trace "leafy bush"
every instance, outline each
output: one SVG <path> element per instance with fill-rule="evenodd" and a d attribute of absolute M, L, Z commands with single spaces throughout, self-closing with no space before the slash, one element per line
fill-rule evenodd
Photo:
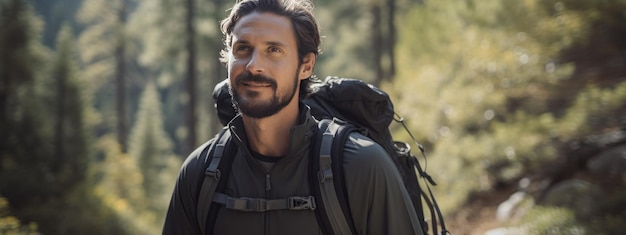
<path fill-rule="evenodd" d="M 579 225 L 575 218 L 574 212 L 566 208 L 554 207 L 535 207 L 526 214 L 522 219 L 521 227 L 525 229 L 529 234 L 544 235 L 578 235 L 591 234 L 586 232 L 585 228 Z"/>
<path fill-rule="evenodd" d="M 39 234 L 37 231 L 37 227 L 36 223 L 29 223 L 28 225 L 24 225 L 15 217 L 10 213 L 9 203 L 7 199 L 0 196 L 0 234 L 13 235 L 35 235 Z"/>

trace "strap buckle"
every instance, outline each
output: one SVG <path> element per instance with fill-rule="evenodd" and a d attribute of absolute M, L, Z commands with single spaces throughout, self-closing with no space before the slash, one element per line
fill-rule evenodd
<path fill-rule="evenodd" d="M 306 209 L 315 210 L 316 206 L 315 201 L 313 196 L 295 196 L 293 197 L 289 197 L 288 200 L 288 209 L 293 210 L 299 210 Z"/>
<path fill-rule="evenodd" d="M 268 210 L 267 200 L 263 199 L 255 198 L 241 198 L 244 199 L 247 201 L 247 211 L 264 212 Z"/>

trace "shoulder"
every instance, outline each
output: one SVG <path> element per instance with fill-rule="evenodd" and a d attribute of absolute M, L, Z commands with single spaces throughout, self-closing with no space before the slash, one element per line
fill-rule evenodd
<path fill-rule="evenodd" d="M 359 233 L 380 234 L 422 234 L 416 214 L 412 208 L 412 202 L 407 192 L 399 172 L 390 155 L 381 146 L 371 139 L 359 133 L 351 133 L 344 146 L 344 160 L 345 184 L 351 212 L 356 229 Z"/>
<path fill-rule="evenodd" d="M 366 173 L 367 172 L 371 173 L 374 171 L 391 171 L 395 170 L 395 166 L 388 153 L 377 143 L 363 134 L 356 132 L 352 132 L 344 145 L 344 166 L 348 172 L 352 169 L 358 169 L 358 172 Z"/>
<path fill-rule="evenodd" d="M 198 147 L 188 155 L 186 159 L 183 164 L 183 167 L 193 165 L 195 165 L 204 161 L 210 145 L 215 141 L 215 139 L 211 139 Z"/>
<path fill-rule="evenodd" d="M 207 162 L 207 155 L 209 150 L 209 146 L 214 142 L 214 139 L 211 139 L 200 146 L 190 153 L 183 163 L 180 170 L 178 178 L 178 182 L 186 182 L 192 185 L 198 182 L 203 175 Z"/>
<path fill-rule="evenodd" d="M 171 197 L 170 202 L 163 226 L 163 234 L 200 234 L 200 229 L 197 220 L 197 210 L 198 198 L 202 180 L 204 176 L 205 160 L 208 147 L 214 141 L 212 140 L 201 145 L 188 156 L 182 165 Z"/>

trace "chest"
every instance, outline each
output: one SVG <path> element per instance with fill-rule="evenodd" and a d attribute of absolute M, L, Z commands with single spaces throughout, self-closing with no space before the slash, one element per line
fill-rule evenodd
<path fill-rule="evenodd" d="M 234 161 L 223 193 L 234 198 L 250 198 L 270 200 L 281 199 L 297 196 L 312 196 L 309 175 L 309 161 L 307 156 L 300 156 L 285 162 L 279 161 L 269 170 L 261 166 L 257 161 L 238 154 Z M 295 210 L 285 209 L 260 212 L 243 211 L 225 208 L 222 204 L 219 210 L 215 225 L 215 234 L 321 234 L 314 210 Z"/>

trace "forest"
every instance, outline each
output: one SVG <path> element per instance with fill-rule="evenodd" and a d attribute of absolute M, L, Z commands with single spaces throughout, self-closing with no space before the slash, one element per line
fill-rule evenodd
<path fill-rule="evenodd" d="M 335 76 L 357 78 L 381 88 L 390 95 L 396 111 L 426 151 L 426 158 L 414 152 L 438 185 L 431 187 L 444 213 L 449 230 L 455 235 L 582 234 L 621 234 L 626 228 L 626 33 L 626 0 L 313 0 L 322 36 L 322 51 L 315 66 L 316 77 Z M 0 234 L 160 234 L 167 206 L 182 162 L 192 150 L 213 137 L 221 129 L 211 95 L 214 85 L 226 78 L 226 68 L 218 59 L 223 46 L 219 24 L 236 0 L 0 0 Z M 413 143 L 409 134 L 396 122 L 390 126 L 395 139 Z"/>

